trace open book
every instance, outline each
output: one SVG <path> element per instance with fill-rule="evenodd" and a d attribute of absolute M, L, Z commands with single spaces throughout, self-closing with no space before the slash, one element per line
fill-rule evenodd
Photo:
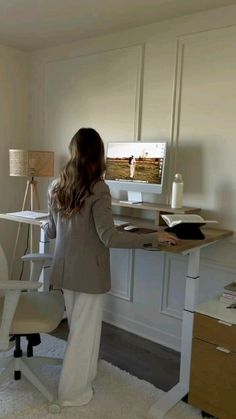
<path fill-rule="evenodd" d="M 208 220 L 204 220 L 200 215 L 194 214 L 162 214 L 161 216 L 166 223 L 169 227 L 174 227 L 180 224 L 185 223 L 190 224 L 194 223 L 195 224 L 200 224 L 202 225 L 208 223 L 217 223 L 217 221 Z"/>
<path fill-rule="evenodd" d="M 168 226 L 165 230 L 171 233 L 175 233 L 178 238 L 188 240 L 202 240 L 206 238 L 200 228 L 202 226 L 207 223 L 217 223 L 217 221 L 204 220 L 200 215 L 194 214 L 163 214 L 161 216 Z"/>

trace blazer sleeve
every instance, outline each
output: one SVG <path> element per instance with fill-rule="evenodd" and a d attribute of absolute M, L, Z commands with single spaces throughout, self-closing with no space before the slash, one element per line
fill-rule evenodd
<path fill-rule="evenodd" d="M 100 239 L 106 247 L 111 248 L 138 248 L 143 249 L 154 248 L 158 248 L 158 238 L 157 233 L 141 234 L 126 232 L 121 232 L 116 230 L 114 223 L 112 215 L 111 204 L 111 197 L 110 193 L 109 188 L 105 183 L 101 181 L 99 187 L 99 191 L 95 195 L 94 201 L 92 206 L 92 210 L 95 227 L 98 235 Z"/>
<path fill-rule="evenodd" d="M 49 213 L 48 220 L 44 222 L 41 226 L 41 227 L 45 232 L 47 238 L 51 239 L 55 239 L 56 237 L 56 226 L 54 218 L 54 212 L 52 208 L 51 191 L 52 185 L 50 185 L 48 191 L 48 211 Z"/>

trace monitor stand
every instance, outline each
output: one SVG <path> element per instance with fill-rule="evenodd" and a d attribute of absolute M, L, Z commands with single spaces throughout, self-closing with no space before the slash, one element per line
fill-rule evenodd
<path fill-rule="evenodd" d="M 142 194 L 141 192 L 127 191 L 128 196 L 128 200 L 120 200 L 120 204 L 121 203 L 138 204 L 143 202 L 142 198 Z"/>

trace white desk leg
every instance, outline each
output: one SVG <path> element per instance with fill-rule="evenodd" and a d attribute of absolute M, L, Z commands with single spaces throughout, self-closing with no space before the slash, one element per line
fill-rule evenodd
<path fill-rule="evenodd" d="M 50 266 L 45 265 L 42 270 L 39 281 L 43 284 L 42 285 L 39 290 L 40 291 L 49 291 L 49 287 L 50 285 L 49 280 L 50 270 Z M 49 253 L 49 239 L 46 238 L 45 232 L 41 227 L 40 232 L 39 251 L 39 253 Z"/>
<path fill-rule="evenodd" d="M 180 379 L 177 385 L 176 385 L 166 393 L 149 409 L 147 417 L 151 419 L 163 419 L 169 410 L 175 406 L 182 398 L 188 394 L 189 390 L 190 371 L 191 363 L 192 340 L 193 330 L 194 309 L 195 309 L 197 303 L 200 277 L 199 279 L 200 249 L 192 250 L 188 257 L 188 267 L 186 279 L 185 296 L 185 303 L 183 313 L 181 343 Z"/>

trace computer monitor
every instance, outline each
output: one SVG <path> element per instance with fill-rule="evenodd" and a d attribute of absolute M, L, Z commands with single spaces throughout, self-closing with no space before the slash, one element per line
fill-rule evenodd
<path fill-rule="evenodd" d="M 106 181 L 112 189 L 124 190 L 128 192 L 128 202 L 133 203 L 142 202 L 142 193 L 148 193 L 161 194 L 163 189 L 164 171 L 166 156 L 167 142 L 110 142 L 107 147 L 106 168 L 105 179 Z"/>

